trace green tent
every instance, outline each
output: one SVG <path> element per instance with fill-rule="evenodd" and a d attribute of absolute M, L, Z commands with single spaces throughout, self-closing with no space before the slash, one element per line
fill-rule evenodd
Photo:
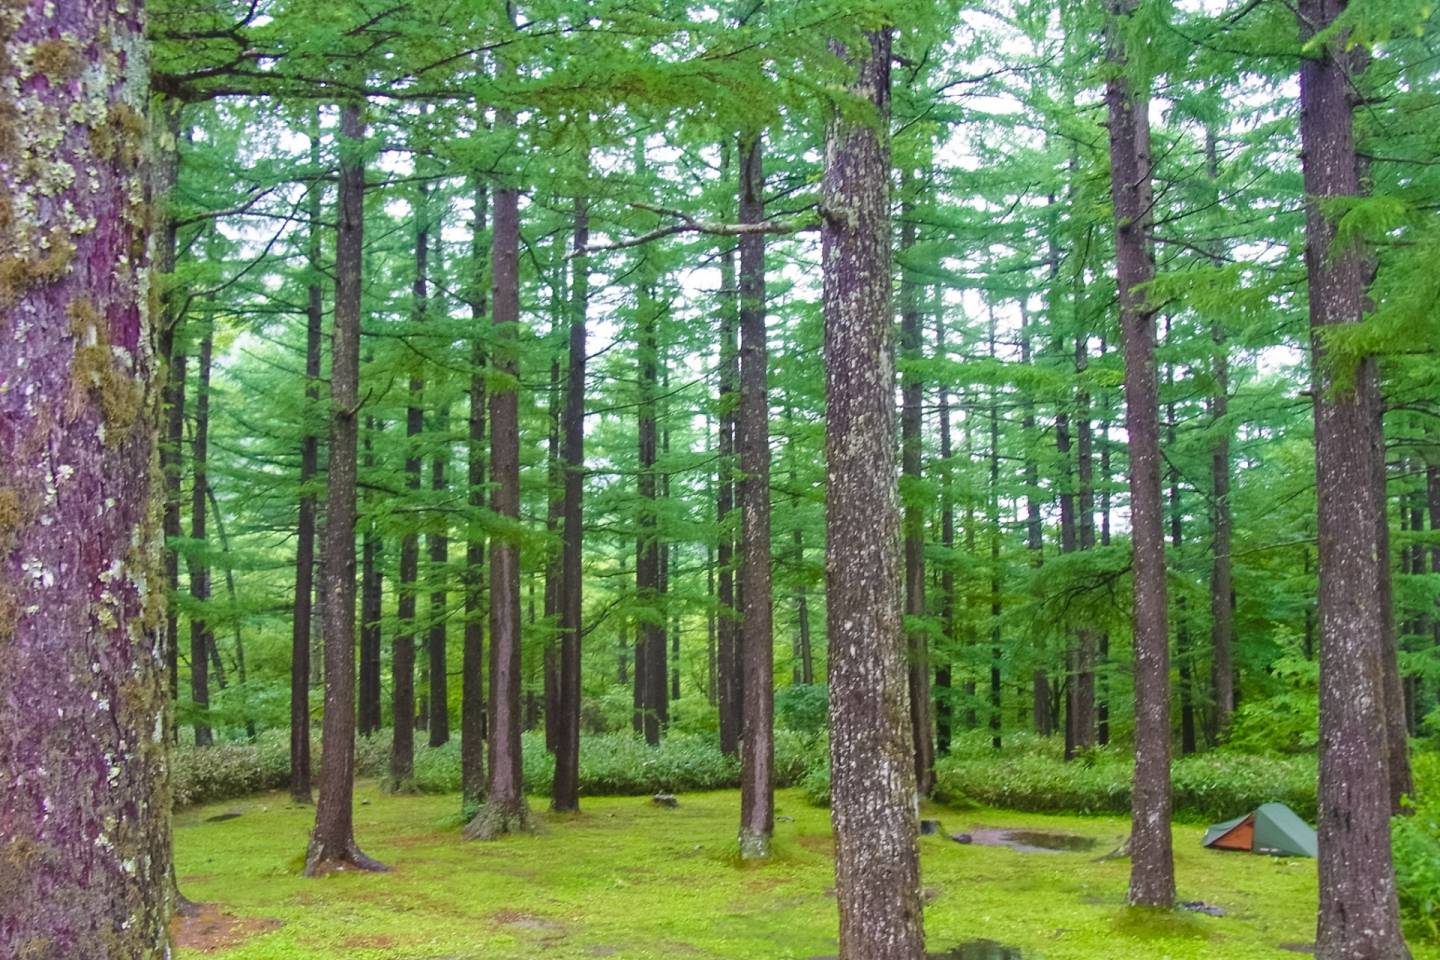
<path fill-rule="evenodd" d="M 1279 803 L 1266 803 L 1251 813 L 1210 827 L 1206 832 L 1202 842 L 1204 846 L 1218 849 L 1239 850 L 1282 856 L 1302 856 L 1315 857 L 1317 853 L 1316 833 L 1306 822 L 1287 806 Z"/>

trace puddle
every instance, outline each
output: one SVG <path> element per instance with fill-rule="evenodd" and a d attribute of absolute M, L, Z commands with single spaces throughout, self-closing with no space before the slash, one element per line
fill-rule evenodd
<path fill-rule="evenodd" d="M 984 846 L 1003 846 L 1019 852 L 1041 853 L 1086 852 L 1094 849 L 1098 842 L 1093 838 L 1060 833 L 996 828 L 977 828 L 969 834 L 970 842 Z"/>
<path fill-rule="evenodd" d="M 1021 960 L 1022 954 L 1020 949 L 989 940 L 976 940 L 961 944 L 947 951 L 928 954 L 928 960 Z"/>
<path fill-rule="evenodd" d="M 1023 955 L 1019 949 L 990 940 L 982 939 L 962 943 L 946 951 L 927 953 L 927 960 L 1022 960 Z M 808 960 L 838 960 L 833 956 L 816 956 Z"/>

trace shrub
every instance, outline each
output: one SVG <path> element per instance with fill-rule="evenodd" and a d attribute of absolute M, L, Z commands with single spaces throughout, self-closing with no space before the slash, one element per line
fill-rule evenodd
<path fill-rule="evenodd" d="M 1440 754 L 1428 751 L 1414 755 L 1413 770 L 1419 802 L 1413 814 L 1392 820 L 1392 845 L 1400 906 L 1411 936 L 1440 941 Z"/>
<path fill-rule="evenodd" d="M 823 684 L 795 684 L 778 689 L 775 695 L 775 706 L 778 723 L 785 728 L 813 737 L 825 730 L 828 723 L 828 687 Z"/>
<path fill-rule="evenodd" d="M 192 745 L 180 745 L 171 753 L 171 786 L 174 807 L 178 807 L 227 799 L 257 792 L 285 787 L 289 782 L 289 739 L 285 730 L 264 732 L 255 742 L 221 743 L 205 748 L 197 748 Z"/>

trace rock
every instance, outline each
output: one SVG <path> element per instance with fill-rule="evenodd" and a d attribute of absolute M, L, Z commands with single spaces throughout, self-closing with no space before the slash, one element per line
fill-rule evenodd
<path fill-rule="evenodd" d="M 950 839 L 959 844 L 972 844 L 974 840 L 973 836 L 968 833 L 956 833 L 950 835 Z"/>
<path fill-rule="evenodd" d="M 942 832 L 941 822 L 937 820 L 922 819 L 920 823 L 920 832 L 922 836 L 934 835 Z"/>
<path fill-rule="evenodd" d="M 678 807 L 678 799 L 674 794 L 658 793 L 651 799 L 654 805 L 670 808 Z"/>

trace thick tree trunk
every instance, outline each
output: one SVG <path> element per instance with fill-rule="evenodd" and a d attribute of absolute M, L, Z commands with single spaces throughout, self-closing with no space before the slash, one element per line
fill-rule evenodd
<path fill-rule="evenodd" d="M 324 666 L 325 699 L 316 822 L 310 838 L 305 867 L 306 876 L 316 876 L 346 866 L 370 870 L 385 868 L 361 852 L 354 839 L 352 799 L 354 776 L 355 707 L 355 539 L 361 285 L 365 176 L 362 154 L 365 127 L 362 103 L 348 102 L 340 110 L 339 226 L 336 253 L 336 291 L 333 326 L 327 511 L 323 551 L 322 577 L 325 595 Z"/>
<path fill-rule="evenodd" d="M 523 790 L 521 742 L 521 611 L 519 546 L 511 529 L 492 537 L 490 554 L 490 656 L 489 775 L 486 804 L 464 830 L 469 839 L 492 839 L 517 830 L 530 829 L 529 811 Z M 492 308 L 494 370 L 502 384 L 489 392 L 491 444 L 492 510 L 504 523 L 519 524 L 520 486 L 518 384 L 519 376 L 519 190 L 508 178 L 495 192 L 492 249 Z M 514 128 L 514 111 L 501 109 L 496 113 L 496 127 Z M 514 69 L 502 64 L 501 75 Z"/>
<path fill-rule="evenodd" d="M 151 315 L 145 301 L 147 205 L 141 201 L 145 75 L 143 3 L 58 2 L 16 5 L 5 10 L 8 51 L 54 43 L 85 81 L 25 80 L 22 104 L 16 65 L 7 63 L 0 104 L 7 122 L 7 145 L 28 144 L 29 162 L 0 162 L 0 193 L 19 215 L 0 226 L 6 269 L 0 289 L 0 464 L 0 648 L 0 755 L 5 783 L 0 819 L 0 956 L 156 960 L 170 956 L 167 925 L 173 898 L 166 754 L 168 729 L 162 545 L 151 489 L 160 401 Z M 115 143 L 103 151 L 89 119 L 96 108 L 111 117 Z M 72 175 L 59 187 L 53 169 Z"/>
<path fill-rule="evenodd" d="M 774 823 L 773 656 L 773 621 L 771 567 L 770 465 L 765 282 L 765 250 L 763 234 L 753 233 L 740 238 L 740 372 L 741 399 L 739 425 L 740 469 L 745 479 L 742 487 L 743 535 L 741 652 L 744 702 L 741 738 L 741 811 L 739 836 L 742 859 L 767 858 Z M 756 133 L 740 144 L 739 210 L 741 223 L 759 223 L 764 220 L 762 138 Z"/>
<path fill-rule="evenodd" d="M 1147 98 L 1137 95 L 1125 72 L 1126 57 L 1121 20 L 1132 16 L 1137 0 L 1112 0 L 1108 55 L 1113 73 L 1106 86 L 1111 152 L 1111 185 L 1116 231 L 1116 262 L 1125 362 L 1126 427 L 1129 440 L 1136 718 L 1136 755 L 1132 810 L 1130 903 L 1138 906 L 1173 907 L 1175 888 L 1170 821 L 1171 817 L 1168 614 L 1160 472 L 1158 393 L 1155 363 L 1155 320 L 1143 287 L 1155 275 L 1149 235 L 1153 202 Z"/>
<path fill-rule="evenodd" d="M 573 277 L 571 291 L 568 370 L 563 425 L 564 492 L 562 573 L 560 607 L 560 672 L 555 774 L 553 782 L 552 810 L 574 811 L 579 809 L 579 765 L 581 693 L 581 639 L 583 604 L 583 532 L 584 430 L 589 272 L 589 258 L 579 255 L 589 245 L 588 202 L 578 197 L 575 204 Z"/>
<path fill-rule="evenodd" d="M 736 272 L 737 246 L 726 251 L 719 262 L 725 295 L 722 302 L 719 354 L 719 442 L 717 507 L 719 535 L 717 562 L 719 566 L 717 658 L 717 686 L 720 743 L 723 754 L 730 756 L 738 751 L 740 735 L 741 683 L 739 668 L 739 624 L 736 606 L 734 540 L 736 421 L 739 387 L 739 352 L 736 340 L 738 325 L 738 292 Z"/>
<path fill-rule="evenodd" d="M 829 125 L 821 208 L 827 390 L 827 572 L 832 788 L 832 820 L 836 837 L 837 896 L 840 915 L 839 950 L 841 960 L 920 960 L 924 953 L 917 845 L 917 819 L 898 550 L 900 530 L 894 466 L 894 365 L 891 296 L 888 138 L 869 120 L 836 116 Z M 840 51 L 860 68 L 854 92 L 874 103 L 882 128 L 889 117 L 891 34 L 884 30 L 867 35 L 867 49 Z"/>
<path fill-rule="evenodd" d="M 295 587 L 292 624 L 290 714 L 290 794 L 295 803 L 312 803 L 309 696 L 311 627 L 314 586 L 316 527 L 316 494 L 313 487 L 318 469 L 319 440 L 313 428 L 318 416 L 323 338 L 323 296 L 320 284 L 322 189 L 317 183 L 310 188 L 307 205 L 311 223 L 308 250 L 310 278 L 307 287 L 306 383 L 301 446 L 300 495 L 298 509 Z M 311 130 L 310 154 L 312 166 L 319 166 L 318 106 Z M 363 717 L 360 725 L 363 733 L 366 727 Z"/>
<path fill-rule="evenodd" d="M 467 543 L 465 575 L 465 617 L 462 680 L 461 755 L 462 811 L 475 811 L 483 801 L 486 787 L 485 762 L 486 718 L 484 688 L 484 542 L 477 523 L 470 522 Z M 468 424 L 468 505 L 477 514 L 485 504 L 486 382 L 486 339 L 482 326 L 488 307 L 484 285 L 486 249 L 485 241 L 488 194 L 483 182 L 476 182 L 474 203 L 471 309 L 474 331 L 472 342 Z"/>
<path fill-rule="evenodd" d="M 1322 204 L 1331 198 L 1359 196 L 1360 186 L 1353 126 L 1355 52 L 1347 52 L 1343 32 L 1319 48 L 1300 68 L 1302 164 L 1307 205 L 1307 263 L 1312 346 L 1318 511 L 1320 666 L 1319 893 L 1316 953 L 1318 960 L 1399 960 L 1410 957 L 1400 928 L 1390 840 L 1384 673 L 1385 646 L 1379 535 L 1383 514 L 1375 488 L 1383 440 L 1376 429 L 1380 400 L 1374 360 L 1368 359 L 1339 370 L 1324 349 L 1327 326 L 1360 323 L 1365 309 L 1365 253 L 1355 249 L 1334 249 L 1335 225 Z M 1301 0 L 1298 10 L 1302 39 L 1324 30 L 1345 10 L 1342 0 Z"/>
<path fill-rule="evenodd" d="M 918 486 L 922 480 L 922 441 L 924 384 L 916 366 L 924 360 L 918 283 L 912 270 L 901 264 L 901 357 L 906 366 L 902 374 L 902 401 L 901 430 L 902 474 L 909 486 Z M 911 725 L 917 788 L 923 797 L 931 792 L 934 774 L 934 745 L 931 737 L 928 640 L 923 628 L 907 630 L 908 674 Z M 912 489 L 903 506 L 905 593 L 904 615 L 917 620 L 926 614 L 924 555 L 925 507 Z M 900 244 L 902 255 L 910 253 L 916 242 L 913 173 L 908 167 L 901 174 L 901 207 Z"/>

